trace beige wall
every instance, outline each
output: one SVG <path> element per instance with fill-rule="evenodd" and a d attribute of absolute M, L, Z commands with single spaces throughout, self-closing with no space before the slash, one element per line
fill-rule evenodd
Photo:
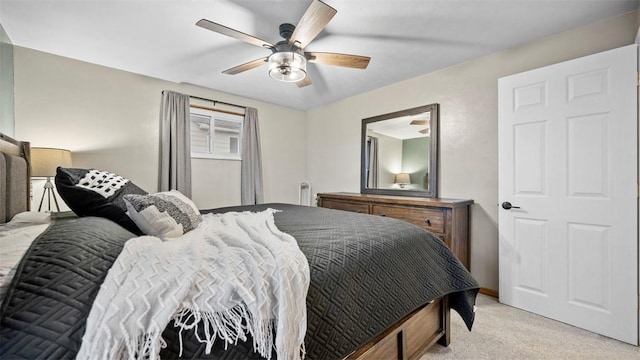
<path fill-rule="evenodd" d="M 307 172 L 316 192 L 345 191 L 359 192 L 360 144 L 361 119 L 373 116 L 432 103 L 440 103 L 440 156 L 439 193 L 440 197 L 473 199 L 471 227 L 471 272 L 483 287 L 498 291 L 498 155 L 497 126 L 498 116 L 497 81 L 500 77 L 634 43 L 638 26 L 638 13 L 634 12 L 556 35 L 525 45 L 382 88 L 307 112 L 307 164 Z"/>
<path fill-rule="evenodd" d="M 306 128 L 304 112 L 188 85 L 174 83 L 15 46 L 15 109 L 16 113 L 15 134 L 17 138 L 31 141 L 32 146 L 57 147 L 70 149 L 75 167 L 91 167 L 113 171 L 130 179 L 152 193 L 158 190 L 159 138 L 159 116 L 161 91 L 165 89 L 257 108 L 259 116 L 263 156 L 265 201 L 298 203 L 298 184 L 305 179 L 305 142 Z M 200 208 L 240 204 L 239 161 L 206 160 L 193 159 L 193 199 Z M 39 201 L 42 187 L 41 182 L 35 182 L 33 198 Z"/>

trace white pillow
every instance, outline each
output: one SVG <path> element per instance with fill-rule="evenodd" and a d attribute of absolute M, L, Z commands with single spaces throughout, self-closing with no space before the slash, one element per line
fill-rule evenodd
<path fill-rule="evenodd" d="M 202 220 L 199 210 L 191 200 L 178 191 L 172 189 L 171 191 L 145 195 L 129 194 L 122 196 L 127 208 L 127 214 L 144 234 L 164 238 L 171 238 L 178 237 L 196 228 Z"/>
<path fill-rule="evenodd" d="M 12 223 L 25 223 L 42 224 L 46 224 L 51 222 L 51 213 L 30 211 L 26 212 L 22 212 L 15 215 L 11 220 Z"/>

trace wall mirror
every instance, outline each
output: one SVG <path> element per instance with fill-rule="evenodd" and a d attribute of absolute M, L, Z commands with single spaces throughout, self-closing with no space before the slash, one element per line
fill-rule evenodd
<path fill-rule="evenodd" d="M 414 108 L 368 118 L 362 120 L 361 153 L 361 193 L 431 197 L 437 197 L 438 144 L 439 104 L 431 104 Z"/>

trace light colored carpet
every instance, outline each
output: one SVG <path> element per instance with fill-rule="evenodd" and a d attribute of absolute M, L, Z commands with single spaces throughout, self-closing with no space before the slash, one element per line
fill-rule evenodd
<path fill-rule="evenodd" d="M 562 323 L 531 313 L 498 303 L 496 298 L 483 295 L 478 295 L 476 315 L 472 331 L 468 331 L 461 318 L 454 310 L 451 314 L 451 343 L 448 348 L 435 344 L 420 360 L 461 359 L 494 359 L 609 359 L 616 360 L 629 359 L 640 360 L 640 348 Z"/>

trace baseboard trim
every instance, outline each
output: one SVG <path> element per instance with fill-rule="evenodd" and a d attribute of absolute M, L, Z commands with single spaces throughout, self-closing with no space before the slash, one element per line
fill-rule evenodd
<path fill-rule="evenodd" d="M 490 296 L 497 298 L 499 298 L 499 296 L 498 291 L 493 290 L 486 288 L 480 288 L 479 292 L 482 294 Z"/>

